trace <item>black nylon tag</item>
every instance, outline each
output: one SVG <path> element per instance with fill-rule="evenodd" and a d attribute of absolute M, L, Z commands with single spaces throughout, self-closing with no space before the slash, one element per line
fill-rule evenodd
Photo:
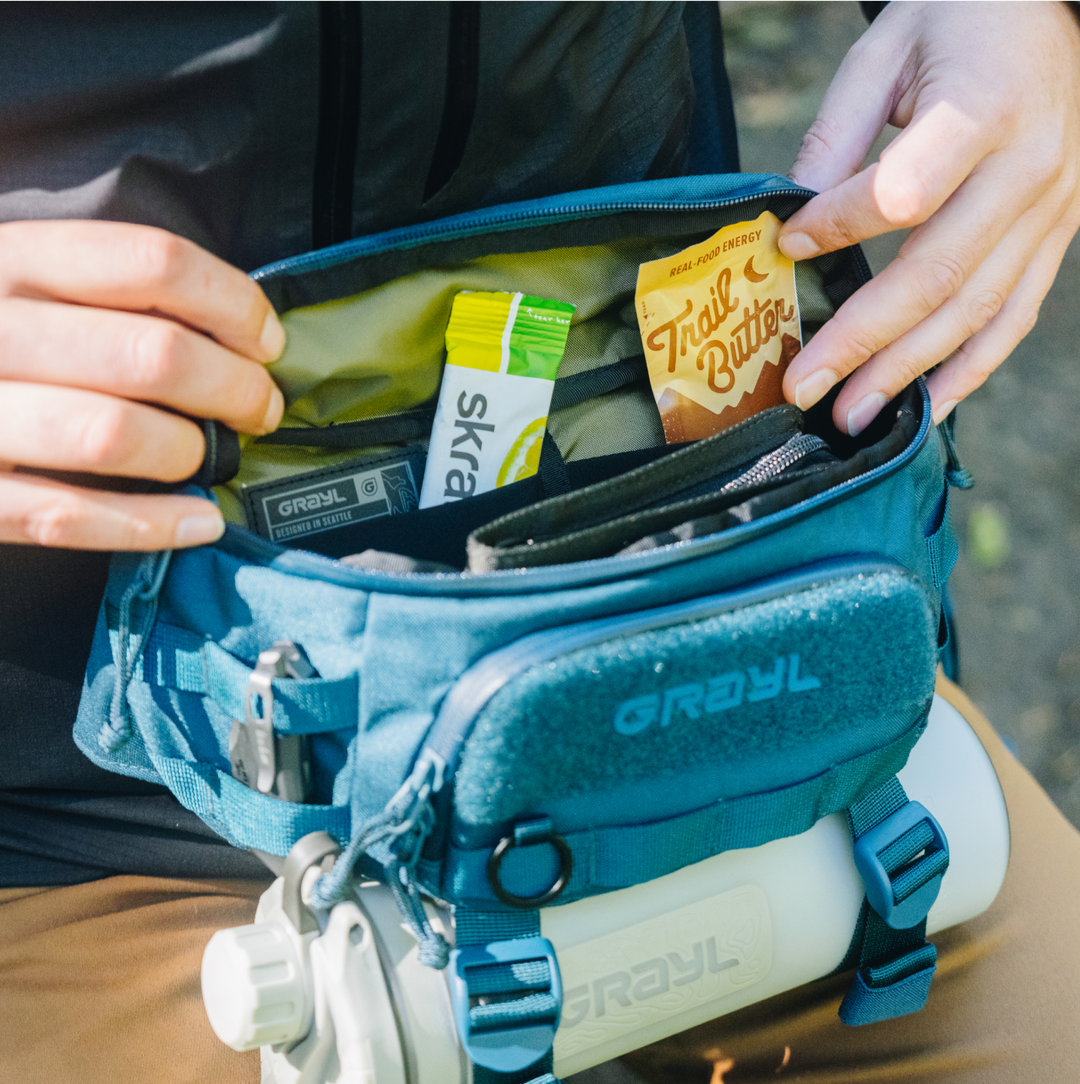
<path fill-rule="evenodd" d="M 411 449 L 363 457 L 332 467 L 295 475 L 284 479 L 243 487 L 243 500 L 249 526 L 264 538 L 280 543 L 377 517 L 410 512 L 416 510 L 426 454 L 421 445 Z"/>

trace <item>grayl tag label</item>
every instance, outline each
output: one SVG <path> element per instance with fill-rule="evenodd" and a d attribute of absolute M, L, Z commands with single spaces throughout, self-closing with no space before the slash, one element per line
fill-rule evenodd
<path fill-rule="evenodd" d="M 423 461 L 422 450 L 404 454 L 400 452 L 365 458 L 331 468 L 292 476 L 287 479 L 245 487 L 243 493 L 249 525 L 262 536 L 274 542 L 284 542 L 380 516 L 410 512 L 418 507 L 419 480 Z"/>
<path fill-rule="evenodd" d="M 558 951 L 564 993 L 564 1004 L 554 1047 L 556 1061 L 623 1036 L 646 1025 L 687 1012 L 706 1002 L 716 1001 L 756 983 L 768 974 L 772 961 L 772 933 L 767 899 L 759 887 L 748 884 L 587 942 Z"/>

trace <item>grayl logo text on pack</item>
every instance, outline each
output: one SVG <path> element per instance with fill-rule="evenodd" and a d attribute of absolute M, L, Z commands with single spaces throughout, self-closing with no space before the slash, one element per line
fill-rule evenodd
<path fill-rule="evenodd" d="M 797 653 L 776 656 L 772 669 L 764 671 L 752 665 L 745 671 L 731 671 L 708 679 L 703 683 L 686 683 L 666 689 L 663 693 L 653 693 L 628 699 L 619 704 L 614 714 L 613 727 L 619 734 L 632 735 L 640 733 L 657 721 L 662 728 L 670 725 L 679 713 L 692 720 L 700 718 L 703 712 L 711 714 L 737 707 L 744 701 L 754 702 L 774 698 L 783 692 L 798 693 L 820 688 L 822 683 L 817 677 L 800 674 L 800 658 Z"/>

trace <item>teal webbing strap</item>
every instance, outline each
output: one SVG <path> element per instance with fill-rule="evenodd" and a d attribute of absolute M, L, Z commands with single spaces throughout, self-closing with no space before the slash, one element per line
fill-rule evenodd
<path fill-rule="evenodd" d="M 500 940 L 513 940 L 540 936 L 539 911 L 491 912 L 481 912 L 459 908 L 455 912 L 455 938 L 457 945 L 481 945 Z"/>
<path fill-rule="evenodd" d="M 959 556 L 958 542 L 949 520 L 949 487 L 946 486 L 942 499 L 941 517 L 937 528 L 924 538 L 925 545 L 930 566 L 931 576 L 934 586 L 940 588 L 945 584 Z"/>
<path fill-rule="evenodd" d="M 925 1005 L 936 966 L 936 948 L 925 940 L 926 920 L 906 930 L 896 930 L 888 927 L 864 899 L 852 946 L 855 959 L 842 965 L 841 971 L 857 961 L 858 967 L 852 986 L 841 1003 L 839 1014 L 841 1020 L 850 1027 L 874 1023 L 919 1011 Z"/>
<path fill-rule="evenodd" d="M 223 771 L 213 766 L 157 755 L 150 751 L 150 760 L 159 775 L 183 806 L 205 820 L 233 845 L 245 849 L 256 849 L 284 857 L 299 839 L 313 831 L 327 831 L 343 844 L 349 839 L 350 809 L 345 806 L 305 805 L 283 802 L 251 790 Z"/>
<path fill-rule="evenodd" d="M 237 719 L 244 719 L 244 697 L 253 668 L 230 654 L 214 642 L 159 620 L 151 628 L 142 652 L 140 677 L 148 684 L 211 697 L 223 712 Z M 353 673 L 342 678 L 274 679 L 272 683 L 274 694 L 273 723 L 275 731 L 285 734 L 323 733 L 357 726 L 359 709 L 359 674 Z M 116 658 L 119 637 L 114 622 L 110 621 L 110 638 Z"/>
<path fill-rule="evenodd" d="M 502 1074 L 478 1065 L 473 1064 L 473 1084 L 560 1084 L 552 1072 L 552 1055 L 550 1051 L 545 1056 L 521 1073 Z"/>
<path fill-rule="evenodd" d="M 925 1004 L 936 965 L 936 948 L 925 940 L 926 918 L 907 928 L 892 928 L 864 898 L 850 949 L 838 971 L 858 965 L 854 982 L 838 1012 L 843 1023 L 854 1026 L 873 1023 L 918 1011 Z M 878 859 L 890 878 L 895 901 L 902 902 L 943 872 L 948 862 L 948 851 L 928 853 L 925 861 L 914 862 L 934 841 L 933 831 L 926 823 L 917 823 L 878 852 Z M 895 777 L 852 805 L 847 811 L 853 839 L 857 841 L 910 804 L 900 781 Z"/>
<path fill-rule="evenodd" d="M 313 831 L 326 830 L 343 843 L 350 838 L 350 805 L 299 804 L 281 801 L 248 788 L 216 765 L 178 756 L 178 747 L 158 734 L 136 730 L 131 742 L 137 742 L 138 753 L 149 762 L 159 781 L 169 787 L 183 806 L 196 814 L 233 845 L 285 856 L 299 839 Z M 141 681 L 132 683 L 126 694 L 137 718 L 153 719 L 160 710 L 154 703 L 152 687 Z"/>
<path fill-rule="evenodd" d="M 528 1027 L 533 1024 L 557 1024 L 561 1005 L 551 991 L 553 984 L 549 963 L 542 959 L 524 959 L 470 967 L 468 972 L 469 1026 L 472 1034 L 481 1036 L 506 1029 Z M 540 937 L 539 911 L 479 912 L 458 908 L 455 912 L 455 936 L 457 950 L 475 946 L 484 947 L 497 942 L 526 942 Z M 553 1075 L 553 1055 L 550 1047 L 532 1063 L 517 1071 L 503 1072 L 473 1062 L 473 1084 L 560 1084 Z M 460 1036 L 468 1053 L 470 1045 L 465 1036 Z"/>
<path fill-rule="evenodd" d="M 908 732 L 888 745 L 836 765 L 822 774 L 781 789 L 718 801 L 685 814 L 640 825 L 593 828 L 562 834 L 573 856 L 573 873 L 562 899 L 568 900 L 643 883 L 728 850 L 756 847 L 780 836 L 793 836 L 809 829 L 822 816 L 835 810 L 844 799 L 865 789 L 867 781 L 887 766 L 896 770 L 905 760 L 916 736 Z M 457 886 L 468 885 L 478 894 L 465 900 L 470 907 L 481 908 L 498 906 L 486 874 L 491 848 L 459 848 L 450 841 L 442 869 L 443 883 L 454 886 L 456 899 L 463 899 Z M 517 884 L 538 885 L 551 875 L 551 855 L 549 847 L 519 847 L 515 852 L 514 878 Z"/>
<path fill-rule="evenodd" d="M 853 838 L 857 839 L 878 824 L 907 804 L 908 798 L 898 778 L 894 776 L 881 786 L 847 808 L 848 819 Z"/>
<path fill-rule="evenodd" d="M 359 717 L 359 675 L 354 673 L 337 680 L 322 678 L 298 679 L 273 679 L 272 684 L 274 696 L 273 727 L 280 733 L 317 733 L 357 727 Z M 226 712 L 234 718 L 244 719 L 244 697 L 253 668 L 235 658 L 212 641 L 207 641 L 202 649 L 207 694 Z"/>

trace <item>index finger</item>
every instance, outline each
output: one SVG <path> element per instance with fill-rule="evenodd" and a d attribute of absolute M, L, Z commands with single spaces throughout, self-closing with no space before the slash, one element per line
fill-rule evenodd
<path fill-rule="evenodd" d="M 211 501 L 184 495 L 153 495 L 127 494 L 83 488 L 35 476 L 0 472 L 0 542 L 77 549 L 147 551 L 206 544 L 215 541 L 226 528 L 220 512 Z"/>
<path fill-rule="evenodd" d="M 781 251 L 791 259 L 801 260 L 846 247 L 886 232 L 920 225 L 939 209 L 992 149 L 986 127 L 950 101 L 941 99 L 919 116 L 883 152 L 878 162 L 811 200 L 784 223 L 777 240 Z"/>
<path fill-rule="evenodd" d="M 0 226 L 0 289 L 3 293 L 169 316 L 210 335 L 224 346 L 257 362 L 276 360 L 285 345 L 284 330 L 262 289 L 241 271 L 184 238 L 154 227 L 95 221 L 10 222 Z"/>

